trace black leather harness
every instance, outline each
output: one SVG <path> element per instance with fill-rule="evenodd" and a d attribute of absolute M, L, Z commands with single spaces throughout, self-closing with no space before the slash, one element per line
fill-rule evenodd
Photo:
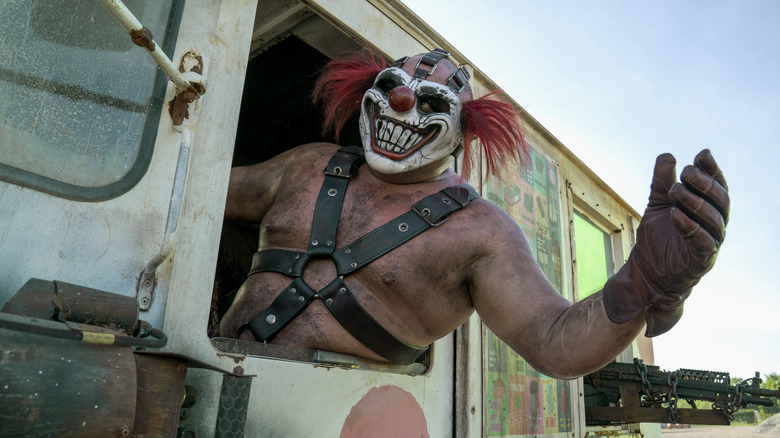
<path fill-rule="evenodd" d="M 448 187 L 415 203 L 410 210 L 342 248 L 335 250 L 337 226 L 348 182 L 365 160 L 361 147 L 351 146 L 339 150 L 330 160 L 324 172 L 325 176 L 316 204 L 307 252 L 276 249 L 263 250 L 254 254 L 249 276 L 262 272 L 277 272 L 293 278 L 292 283 L 276 297 L 270 306 L 239 327 L 237 334 L 247 326 L 258 341 L 268 341 L 306 308 L 314 298 L 319 298 L 341 325 L 363 344 L 379 355 L 390 361 L 402 364 L 412 364 L 427 348 L 414 347 L 401 342 L 380 325 L 357 301 L 343 280 L 344 276 L 352 273 L 406 242 L 431 227 L 439 226 L 447 220 L 450 214 L 464 207 L 479 196 L 472 187 L 465 185 Z M 338 277 L 317 292 L 304 282 L 302 275 L 310 260 L 317 258 L 331 258 L 335 264 Z"/>

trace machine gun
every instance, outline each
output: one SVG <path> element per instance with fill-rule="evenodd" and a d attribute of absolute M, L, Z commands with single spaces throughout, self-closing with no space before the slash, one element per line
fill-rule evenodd
<path fill-rule="evenodd" d="M 729 374 L 722 372 L 681 369 L 671 372 L 663 371 L 657 366 L 646 366 L 641 359 L 634 359 L 634 364 L 614 362 L 595 372 L 584 376 L 586 425 L 601 425 L 648 422 L 659 423 L 712 424 L 729 425 L 734 418 L 734 413 L 749 404 L 775 406 L 771 397 L 780 398 L 780 391 L 759 388 L 761 381 L 759 374 L 736 385 L 731 385 Z M 695 401 L 712 401 L 712 410 L 697 409 Z M 678 400 L 686 400 L 691 408 L 678 408 Z"/>

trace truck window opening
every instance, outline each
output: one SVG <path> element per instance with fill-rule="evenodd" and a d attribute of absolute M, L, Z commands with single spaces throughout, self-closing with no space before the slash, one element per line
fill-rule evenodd
<path fill-rule="evenodd" d="M 242 100 L 232 166 L 243 166 L 265 161 L 287 150 L 309 142 L 326 141 L 335 142 L 334 138 L 322 138 L 322 110 L 311 103 L 311 93 L 319 71 L 330 59 L 295 36 L 290 36 L 249 59 Z M 223 226 L 208 327 L 208 335 L 213 338 L 217 337 L 221 318 L 229 308 L 237 290 L 245 280 L 258 245 L 258 227 L 225 223 Z M 239 350 L 248 354 L 305 361 L 337 363 L 347 366 L 354 366 L 355 357 L 326 352 L 293 351 L 289 348 L 266 344 L 220 338 L 211 343 L 218 349 L 234 351 Z M 341 145 L 360 144 L 357 119 L 349 122 L 340 136 Z M 398 366 L 405 372 L 422 372 L 426 367 L 418 362 L 410 368 Z M 393 364 L 381 368 L 392 372 Z"/>

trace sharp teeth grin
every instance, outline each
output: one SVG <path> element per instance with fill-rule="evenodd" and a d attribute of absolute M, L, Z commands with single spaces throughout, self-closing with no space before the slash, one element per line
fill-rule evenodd
<path fill-rule="evenodd" d="M 371 130 L 372 148 L 377 152 L 392 159 L 399 160 L 405 158 L 419 149 L 423 146 L 438 133 L 439 127 L 435 125 L 431 125 L 425 128 L 415 127 L 399 121 L 382 116 L 378 116 L 371 122 Z"/>

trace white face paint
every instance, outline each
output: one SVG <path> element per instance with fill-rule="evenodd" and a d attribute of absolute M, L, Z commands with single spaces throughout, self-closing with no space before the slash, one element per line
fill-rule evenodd
<path fill-rule="evenodd" d="M 360 121 L 360 132 L 367 163 L 373 170 L 386 174 L 397 174 L 412 171 L 451 155 L 458 147 L 461 141 L 461 130 L 460 117 L 462 105 L 457 95 L 447 86 L 432 81 L 415 79 L 399 68 L 387 68 L 378 75 L 372 88 L 366 91 L 362 101 Z"/>

